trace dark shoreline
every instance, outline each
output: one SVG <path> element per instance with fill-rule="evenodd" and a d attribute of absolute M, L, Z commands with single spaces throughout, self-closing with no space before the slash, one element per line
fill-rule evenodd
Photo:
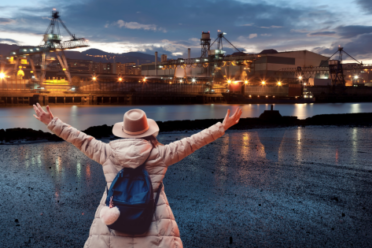
<path fill-rule="evenodd" d="M 352 126 L 372 126 L 372 113 L 335 114 L 330 114 L 318 115 L 301 120 L 294 116 L 281 116 L 278 111 L 266 111 L 258 118 L 242 118 L 238 123 L 230 129 L 235 130 L 239 130 L 263 128 L 288 127 L 297 126 L 307 126 L 328 125 L 343 126 L 347 125 Z M 38 130 L 38 131 L 28 128 L 11 128 L 9 129 L 0 129 L 0 145 L 11 144 L 15 141 L 23 141 L 23 143 L 29 143 L 52 141 L 63 141 L 62 139 L 53 134 Z M 222 122 L 224 119 L 204 119 L 202 120 L 190 120 L 157 122 L 162 133 L 163 132 L 178 131 L 199 130 L 207 128 L 218 122 Z M 82 132 L 99 139 L 102 138 L 110 138 L 112 135 L 112 126 L 103 125 L 101 126 L 92 126 Z M 17 144 L 23 144 L 21 143 L 14 143 Z"/>

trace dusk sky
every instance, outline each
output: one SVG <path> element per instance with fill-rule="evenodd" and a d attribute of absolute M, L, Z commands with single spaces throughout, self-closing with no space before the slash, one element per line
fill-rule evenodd
<path fill-rule="evenodd" d="M 42 35 L 48 26 L 52 8 L 59 10 L 62 19 L 70 30 L 78 37 L 83 37 L 89 39 L 91 48 L 97 48 L 107 52 L 120 53 L 132 51 L 138 51 L 152 54 L 156 51 L 175 57 L 187 56 L 187 47 L 192 48 L 192 57 L 200 56 L 200 39 L 202 31 L 210 31 L 212 42 L 215 38 L 218 30 L 226 31 L 229 40 L 244 52 L 257 53 L 264 49 L 275 49 L 279 51 L 298 50 L 308 50 L 328 55 L 336 51 L 338 45 L 343 46 L 347 52 L 366 63 L 372 58 L 372 0 L 314 0 L 310 1 L 294 0 L 270 0 L 264 1 L 242 0 L 189 0 L 185 1 L 169 0 L 144 0 L 138 1 L 88 0 L 41 1 L 15 0 L 0 2 L 0 43 L 27 45 L 41 45 Z M 234 52 L 229 45 L 225 43 L 227 53 Z M 62 34 L 67 38 L 67 32 Z"/>

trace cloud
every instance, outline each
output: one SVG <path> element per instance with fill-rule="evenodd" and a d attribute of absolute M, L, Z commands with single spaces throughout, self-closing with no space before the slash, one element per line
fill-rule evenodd
<path fill-rule="evenodd" d="M 332 31 L 320 31 L 322 32 L 318 32 L 310 33 L 307 35 L 308 37 L 317 36 L 326 36 L 331 37 L 336 36 L 336 32 Z"/>
<path fill-rule="evenodd" d="M 359 35 L 363 34 L 367 34 L 372 33 L 372 26 L 355 25 L 352 25 L 348 26 L 340 26 L 336 28 L 337 33 L 343 38 L 352 38 Z"/>
<path fill-rule="evenodd" d="M 360 6 L 363 11 L 367 12 L 372 13 L 372 1 L 368 0 L 356 0 L 356 1 Z"/>
<path fill-rule="evenodd" d="M 137 22 L 124 22 L 123 20 L 119 20 L 118 19 L 117 24 L 120 28 L 124 27 L 128 29 L 141 29 L 146 30 L 161 31 L 165 33 L 167 32 L 166 29 L 159 27 L 161 28 L 156 27 L 158 26 L 154 24 L 141 24 Z"/>
<path fill-rule="evenodd" d="M 273 26 L 261 26 L 260 28 L 266 29 L 275 28 L 284 28 L 281 26 L 277 26 L 271 25 Z"/>
<path fill-rule="evenodd" d="M 175 56 L 181 56 L 184 54 L 181 52 L 173 52 L 172 55 Z"/>
<path fill-rule="evenodd" d="M 0 18 L 0 25 L 7 25 L 17 22 L 13 19 L 5 18 Z"/>
<path fill-rule="evenodd" d="M 247 37 L 250 39 L 257 37 L 257 33 L 252 33 L 254 34 L 251 34 Z"/>
<path fill-rule="evenodd" d="M 4 38 L 6 39 L 0 38 L 0 43 L 14 44 L 18 44 L 18 41 L 17 41 L 13 39 L 8 39 Z"/>
<path fill-rule="evenodd" d="M 250 24 L 244 24 L 240 26 L 253 26 L 253 23 L 248 23 Z"/>
<path fill-rule="evenodd" d="M 291 29 L 290 32 L 293 33 L 307 33 L 310 32 L 306 29 Z"/>
<path fill-rule="evenodd" d="M 265 34 L 260 34 L 260 36 L 268 37 L 273 35 L 271 34 L 263 33 Z"/>
<path fill-rule="evenodd" d="M 330 55 L 337 51 L 339 45 L 343 46 L 344 50 L 349 54 L 357 59 L 360 58 L 365 58 L 369 59 L 372 55 L 372 52 L 370 48 L 370 44 L 372 43 L 372 34 L 364 34 L 357 37 L 346 43 L 338 42 L 336 42 L 332 43 L 331 47 L 318 47 L 313 50 L 316 52 Z"/>

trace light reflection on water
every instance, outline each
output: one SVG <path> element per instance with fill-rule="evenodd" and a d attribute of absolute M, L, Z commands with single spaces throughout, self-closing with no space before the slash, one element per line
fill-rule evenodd
<path fill-rule="evenodd" d="M 55 116 L 75 127 L 82 130 L 92 126 L 103 125 L 112 125 L 117 122 L 121 122 L 123 118 L 123 114 L 130 109 L 135 108 L 139 108 L 144 110 L 148 117 L 157 121 L 180 120 L 209 119 L 213 119 L 224 118 L 229 107 L 232 111 L 240 106 L 243 110 L 242 118 L 251 117 L 257 117 L 265 110 L 270 109 L 270 104 L 247 104 L 243 105 L 215 104 L 200 104 L 196 105 L 157 105 L 119 106 L 52 106 L 51 109 Z M 304 119 L 315 115 L 324 114 L 351 113 L 371 112 L 372 108 L 372 103 L 327 103 L 323 104 L 275 104 L 274 109 L 279 110 L 283 116 L 296 116 L 300 119 Z M 4 129 L 18 127 L 47 131 L 46 127 L 32 116 L 34 111 L 31 106 L 15 107 L 0 108 L 0 129 Z"/>

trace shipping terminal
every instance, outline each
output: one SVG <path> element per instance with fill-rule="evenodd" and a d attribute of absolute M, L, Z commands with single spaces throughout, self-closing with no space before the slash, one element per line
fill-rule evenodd
<path fill-rule="evenodd" d="M 20 105 L 38 102 L 45 104 L 80 104 L 84 105 L 107 104 L 139 104 L 216 103 L 299 103 L 326 102 L 359 102 L 372 100 L 372 65 L 367 65 L 355 59 L 340 46 L 332 56 L 324 56 L 308 50 L 294 51 L 278 51 L 274 49 L 267 49 L 257 53 L 243 53 L 227 39 L 227 33 L 218 29 L 216 38 L 212 41 L 210 32 L 202 32 L 200 40 L 200 57 L 191 58 L 191 47 L 186 58 L 168 59 L 164 53 L 158 58 L 158 52 L 155 52 L 154 60 L 147 63 L 132 62 L 126 63 L 115 62 L 115 55 L 103 62 L 72 59 L 65 55 L 68 50 L 89 47 L 89 41 L 83 38 L 78 38 L 70 32 L 62 21 L 58 11 L 53 10 L 49 26 L 43 37 L 43 44 L 35 47 L 21 47 L 0 58 L 0 105 Z M 60 31 L 64 29 L 71 38 L 63 40 Z M 233 54 L 227 54 L 224 50 L 224 45 L 234 49 Z M 345 56 L 353 60 L 353 63 L 343 63 Z"/>

